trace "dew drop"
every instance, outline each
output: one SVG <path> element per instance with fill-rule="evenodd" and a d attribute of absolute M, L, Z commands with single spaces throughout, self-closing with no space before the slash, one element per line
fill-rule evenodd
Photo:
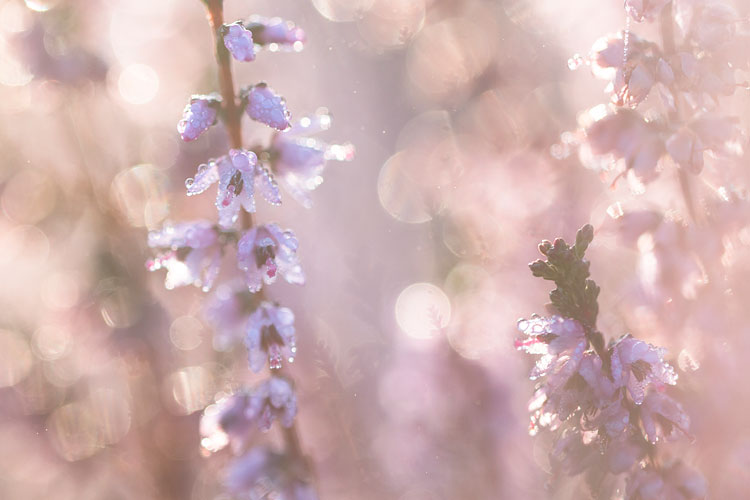
<path fill-rule="evenodd" d="M 580 54 L 576 53 L 569 59 L 568 60 L 567 65 L 568 63 L 568 68 L 572 71 L 576 70 L 584 63 L 584 59 L 583 58 Z"/>
<path fill-rule="evenodd" d="M 185 180 L 185 184 L 186 188 L 190 188 L 194 183 L 194 179 L 192 178 L 188 178 Z"/>

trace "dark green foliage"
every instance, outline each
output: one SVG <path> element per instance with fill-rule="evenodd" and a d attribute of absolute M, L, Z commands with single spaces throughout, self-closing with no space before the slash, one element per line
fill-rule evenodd
<path fill-rule="evenodd" d="M 577 232 L 576 241 L 573 246 L 569 246 L 563 239 L 559 238 L 552 242 L 545 240 L 539 245 L 539 251 L 545 256 L 547 260 L 537 260 L 529 265 L 533 275 L 554 282 L 557 287 L 550 292 L 551 305 L 559 315 L 577 320 L 589 331 L 595 331 L 598 312 L 597 300 L 600 289 L 593 280 L 589 279 L 589 262 L 583 258 L 586 250 L 593 239 L 593 228 L 588 223 Z"/>

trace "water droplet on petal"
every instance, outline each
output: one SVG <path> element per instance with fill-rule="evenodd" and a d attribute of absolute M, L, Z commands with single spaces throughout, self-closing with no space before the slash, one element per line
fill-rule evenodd
<path fill-rule="evenodd" d="M 576 53 L 568 60 L 568 66 L 571 71 L 573 71 L 577 69 L 584 63 L 584 59 L 583 58 L 580 54 Z"/>

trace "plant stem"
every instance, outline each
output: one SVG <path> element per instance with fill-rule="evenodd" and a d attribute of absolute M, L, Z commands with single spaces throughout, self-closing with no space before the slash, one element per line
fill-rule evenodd
<path fill-rule="evenodd" d="M 242 110 L 237 104 L 233 80 L 230 55 L 223 42 L 222 27 L 224 23 L 223 14 L 223 0 L 207 0 L 208 20 L 213 31 L 216 53 L 216 59 L 218 66 L 218 75 L 220 92 L 222 97 L 222 107 L 225 125 L 228 132 L 231 147 L 237 149 L 242 148 L 241 119 Z"/>
<path fill-rule="evenodd" d="M 218 66 L 218 75 L 224 121 L 232 148 L 239 149 L 243 147 L 241 126 L 242 108 L 238 106 L 237 99 L 235 94 L 230 55 L 223 42 L 222 27 L 224 23 L 223 12 L 223 0 L 205 0 L 209 23 L 213 31 L 216 53 L 216 59 Z M 283 428 L 283 433 L 286 451 L 294 460 L 303 465 L 307 473 L 311 472 L 311 464 L 302 451 L 296 425 L 294 424 L 289 428 Z M 253 214 L 242 211 L 241 220 L 241 228 L 246 231 L 254 226 Z M 263 299 L 263 290 L 259 292 L 261 300 Z"/>

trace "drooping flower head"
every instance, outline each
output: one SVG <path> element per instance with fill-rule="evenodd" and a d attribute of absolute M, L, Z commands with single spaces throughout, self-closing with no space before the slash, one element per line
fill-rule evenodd
<path fill-rule="evenodd" d="M 281 201 L 278 186 L 270 172 L 257 162 L 257 157 L 254 152 L 241 149 L 231 149 L 229 154 L 199 166 L 195 178 L 186 180 L 187 193 L 189 196 L 199 194 L 203 192 L 214 183 L 218 181 L 218 188 L 216 204 L 219 214 L 219 224 L 223 227 L 229 227 L 236 222 L 241 208 L 251 213 L 256 212 L 255 195 L 256 189 L 266 201 L 273 205 L 279 205 Z"/>
<path fill-rule="evenodd" d="M 218 110 L 221 102 L 221 97 L 217 94 L 211 94 L 209 95 L 196 95 L 192 96 L 190 101 L 183 111 L 183 116 L 178 124 L 177 129 L 183 141 L 189 142 L 196 139 L 211 126 L 216 123 Z"/>
<path fill-rule="evenodd" d="M 315 115 L 303 118 L 285 132 L 277 132 L 274 136 L 267 154 L 272 169 L 291 196 L 306 208 L 310 208 L 312 204 L 310 192 L 319 186 L 323 181 L 322 174 L 326 166 L 327 160 L 348 161 L 352 160 L 354 155 L 354 147 L 350 144 L 337 145 L 325 143 L 308 136 L 330 128 L 332 118 L 324 110 Z M 261 162 L 266 158 L 261 157 Z"/>
<path fill-rule="evenodd" d="M 152 248 L 158 249 L 158 255 L 147 263 L 147 268 L 151 271 L 167 268 L 165 283 L 167 289 L 191 284 L 202 287 L 204 291 L 209 291 L 219 272 L 223 246 L 233 237 L 233 233 L 220 231 L 216 226 L 207 221 L 198 221 L 175 224 L 167 224 L 162 230 L 149 233 L 148 240 L 148 245 Z"/>
<path fill-rule="evenodd" d="M 245 282 L 251 292 L 258 292 L 264 284 L 272 284 L 279 273 L 288 282 L 294 284 L 304 284 L 304 277 L 296 252 L 298 245 L 297 239 L 290 230 L 283 231 L 274 223 L 254 227 L 247 231 L 240 240 L 238 246 L 238 267 L 245 272 Z"/>
<path fill-rule="evenodd" d="M 293 311 L 288 308 L 264 301 L 259 306 L 251 315 L 247 324 L 247 332 L 245 338 L 245 344 L 248 349 L 248 356 L 250 368 L 255 372 L 259 372 L 268 360 L 269 368 L 274 369 L 281 368 L 283 358 L 292 363 L 296 352 L 296 343 Z"/>
<path fill-rule="evenodd" d="M 201 445 L 210 452 L 215 452 L 229 445 L 237 452 L 242 449 L 254 430 L 265 432 L 269 430 L 274 420 L 278 419 L 283 427 L 290 427 L 296 415 L 297 407 L 296 395 L 290 382 L 282 377 L 272 376 L 251 390 L 244 389 L 222 398 L 205 409 L 200 424 L 202 438 Z"/>
<path fill-rule="evenodd" d="M 258 296 L 249 292 L 242 279 L 237 279 L 230 282 L 219 285 L 208 299 L 203 310 L 203 317 L 212 328 L 214 332 L 213 339 L 213 347 L 220 351 L 226 351 L 244 338 L 250 316 L 258 306 Z"/>
<path fill-rule="evenodd" d="M 231 24 L 222 26 L 223 38 L 223 43 L 232 56 L 237 60 L 243 62 L 249 62 L 255 60 L 255 51 L 254 46 L 253 33 L 245 27 L 241 21 L 237 21 Z"/>
<path fill-rule="evenodd" d="M 306 39 L 304 31 L 292 22 L 276 17 L 270 19 L 258 16 L 252 16 L 246 26 L 253 34 L 253 38 L 258 45 L 266 46 L 271 50 L 278 50 L 278 48 L 284 48 L 299 51 Z"/>
<path fill-rule="evenodd" d="M 666 350 L 636 339 L 628 335 L 619 340 L 612 349 L 611 362 L 611 369 L 614 382 L 622 387 L 626 387 L 634 402 L 639 405 L 643 402 L 648 388 L 653 387 L 658 390 L 663 389 L 665 384 L 676 385 L 677 375 L 673 367 L 666 363 L 663 358 Z"/>
<path fill-rule="evenodd" d="M 230 466 L 225 481 L 228 490 L 237 495 L 251 495 L 243 498 L 273 498 L 281 500 L 318 500 L 314 489 L 305 479 L 306 474 L 301 466 L 285 455 L 274 452 L 265 447 L 256 447 L 241 457 L 235 460 Z"/>
<path fill-rule="evenodd" d="M 282 131 L 287 129 L 291 126 L 290 119 L 291 115 L 286 106 L 286 102 L 284 98 L 278 95 L 265 83 L 260 83 L 242 90 L 241 96 L 246 103 L 245 108 L 246 113 L 251 119 L 265 124 L 275 129 Z"/>

